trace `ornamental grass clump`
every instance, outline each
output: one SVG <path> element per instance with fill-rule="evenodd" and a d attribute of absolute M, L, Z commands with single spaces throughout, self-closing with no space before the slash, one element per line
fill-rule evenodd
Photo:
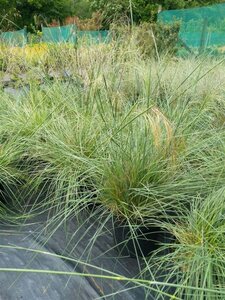
<path fill-rule="evenodd" d="M 222 128 L 206 130 L 203 129 L 202 132 L 195 132 L 192 134 L 196 136 L 191 146 L 188 150 L 186 156 L 186 166 L 189 170 L 189 174 L 187 184 L 185 188 L 186 190 L 186 194 L 192 195 L 192 197 L 199 196 L 205 198 L 214 190 L 218 190 L 224 186 L 225 172 L 225 159 L 224 152 L 225 154 L 224 132 Z"/>
<path fill-rule="evenodd" d="M 112 213 L 120 218 L 129 218 L 129 220 L 134 222 L 146 219 L 157 219 L 161 213 L 173 205 L 174 199 L 169 196 L 165 197 L 161 193 L 162 186 L 168 182 L 172 185 L 177 175 L 181 169 L 181 158 L 182 154 L 185 150 L 185 144 L 183 140 L 174 135 L 174 129 L 173 125 L 161 111 L 157 107 L 153 107 L 142 113 L 139 112 L 135 114 L 135 120 L 128 123 L 113 139 L 108 148 L 108 155 L 100 164 L 98 183 L 98 187 L 100 195 L 100 200 Z M 150 184 L 152 184 L 158 191 L 158 195 L 154 197 L 149 197 L 138 192 L 138 189 Z"/>
<path fill-rule="evenodd" d="M 0 175 L 0 179 L 1 185 L 5 185 L 19 181 L 23 177 L 22 174 L 18 168 L 17 170 L 17 164 L 24 149 L 24 145 L 19 141 L 15 139 L 16 140 L 10 140 L 9 142 L 2 140 L 0 142 L 0 168 L 1 170 Z"/>
<path fill-rule="evenodd" d="M 74 106 L 62 108 L 61 112 L 57 113 L 53 119 L 38 133 L 31 140 L 29 155 L 28 159 L 31 163 L 36 162 L 35 166 L 33 165 L 32 177 L 34 182 L 41 184 L 47 183 L 52 192 L 52 201 L 56 201 L 61 209 L 65 203 L 71 207 L 71 213 L 75 211 L 83 203 L 87 203 L 96 195 L 94 181 L 95 166 L 94 161 L 100 155 L 98 151 L 99 145 L 101 141 L 103 133 L 101 120 L 94 115 L 96 114 L 84 113 L 74 102 Z"/>
<path fill-rule="evenodd" d="M 223 187 L 220 191 L 215 191 L 205 199 L 199 197 L 195 199 L 191 207 L 190 211 L 181 212 L 182 218 L 173 223 L 167 223 L 163 226 L 171 232 L 176 239 L 174 244 L 169 245 L 171 252 L 164 256 L 158 257 L 151 261 L 148 267 L 152 266 L 156 271 L 163 270 L 167 274 L 165 281 L 171 282 L 171 280 L 177 284 L 177 287 L 174 296 L 185 300 L 194 299 L 223 299 L 225 291 L 225 267 L 224 263 L 225 249 L 224 241 L 225 229 L 225 221 L 224 217 L 225 209 L 225 191 Z"/>
<path fill-rule="evenodd" d="M 6 74 L 15 75 L 17 85 L 21 72 L 28 76 L 19 82 L 27 85 L 20 89 L 20 95 L 7 96 L 7 89 L 0 91 L 1 104 L 0 109 L 0 185 L 5 185 L 7 190 L 24 185 L 29 196 L 34 192 L 47 189 L 42 198 L 36 197 L 33 204 L 29 204 L 16 193 L 17 200 L 10 207 L 23 209 L 24 203 L 29 207 L 31 214 L 50 212 L 46 228 L 54 227 L 53 232 L 64 222 L 77 215 L 91 203 L 93 210 L 85 210 L 88 214 L 104 212 L 107 216 L 92 239 L 93 243 L 110 218 L 129 228 L 129 238 L 133 240 L 143 228 L 148 230 L 157 228 L 171 235 L 173 243 L 165 245 L 165 255 L 162 257 L 163 246 L 155 257 L 144 261 L 148 274 L 156 269 L 160 273 L 169 273 L 165 278 L 165 284 L 174 282 L 175 298 L 188 299 L 224 299 L 224 285 L 224 194 L 223 190 L 225 177 L 224 156 L 225 151 L 224 134 L 225 115 L 224 96 L 224 62 L 205 58 L 191 58 L 185 60 L 168 56 L 153 57 L 144 55 L 134 38 L 123 41 L 115 41 L 106 45 L 85 46 L 57 45 L 34 46 L 19 50 L 1 49 L 0 57 L 2 69 L 1 78 Z M 0 218 L 8 219 L 6 206 L 1 203 Z M 138 247 L 138 243 L 132 243 Z"/>
<path fill-rule="evenodd" d="M 21 188 L 26 181 L 28 180 L 26 172 L 25 172 L 19 167 L 19 163 L 24 152 L 25 144 L 22 140 L 15 138 L 8 141 L 3 137 L 0 140 L 0 222 L 16 222 L 23 218 L 27 217 L 24 210 L 23 203 L 23 199 L 21 202 L 20 194 Z"/>

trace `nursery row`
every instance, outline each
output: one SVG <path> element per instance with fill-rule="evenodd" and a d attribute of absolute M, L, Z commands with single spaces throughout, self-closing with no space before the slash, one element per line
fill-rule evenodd
<path fill-rule="evenodd" d="M 65 82 L 59 79 L 40 85 L 31 78 L 27 80 L 28 85 L 16 95 L 11 95 L 2 90 L 0 96 L 0 181 L 3 196 L 9 189 L 13 194 L 10 204 L 5 202 L 3 197 L 0 214 L 1 220 L 14 222 L 44 210 L 53 210 L 55 216 L 63 216 L 64 219 L 79 215 L 80 211 L 106 211 L 113 216 L 115 227 L 115 243 L 120 243 L 120 252 L 135 256 L 145 256 L 142 276 L 162 270 L 169 274 L 164 281 L 168 283 L 175 282 L 174 299 L 225 299 L 225 267 L 224 263 L 225 247 L 224 237 L 225 233 L 225 130 L 225 89 L 224 62 L 206 59 L 180 60 L 167 57 L 157 58 L 144 58 L 133 43 L 119 45 L 110 45 L 85 49 L 76 49 L 76 56 L 70 55 L 70 51 L 61 52 L 54 48 L 53 55 L 53 62 L 70 66 L 72 71 L 70 79 Z M 41 200 L 31 204 L 26 203 L 18 196 L 23 189 L 30 192 L 46 189 L 46 196 Z M 137 236 L 144 234 L 151 237 L 143 242 L 147 248 L 142 249 Z M 40 69 L 45 67 L 40 58 Z M 19 62 L 15 61 L 15 66 L 19 66 Z M 122 225 L 125 230 L 118 230 Z M 29 71 L 35 73 L 35 68 Z M 128 249 L 128 243 L 132 249 Z"/>

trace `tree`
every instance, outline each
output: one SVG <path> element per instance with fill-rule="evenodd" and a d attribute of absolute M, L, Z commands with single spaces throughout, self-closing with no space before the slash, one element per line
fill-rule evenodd
<path fill-rule="evenodd" d="M 62 21 L 66 17 L 73 14 L 74 8 L 74 1 L 72 0 L 12 0 L 0 0 L 0 10 L 3 16 L 7 16 L 8 23 L 13 24 L 14 22 L 14 27 L 21 27 L 27 26 L 31 28 L 35 23 L 37 17 L 43 21 L 41 22 L 50 21 L 56 19 Z"/>
<path fill-rule="evenodd" d="M 125 17 L 133 19 L 135 23 L 139 23 L 142 21 L 148 21 L 153 20 L 158 10 L 159 5 L 162 4 L 163 0 L 159 1 L 149 0 L 116 0 L 112 1 L 104 0 L 93 0 L 91 4 L 93 9 L 101 11 L 104 14 L 105 24 L 112 22 L 113 20 L 117 20 Z"/>
<path fill-rule="evenodd" d="M 127 17 L 129 14 L 129 0 L 114 0 L 113 2 L 104 0 L 93 0 L 91 4 L 92 9 L 97 11 L 101 11 L 101 12 L 103 15 L 105 26 L 109 25 L 112 21 L 120 19 L 125 16 Z"/>
<path fill-rule="evenodd" d="M 103 15 L 105 28 L 107 28 L 112 21 L 121 19 L 122 18 L 131 19 L 131 15 L 135 23 L 139 23 L 145 21 L 151 21 L 156 19 L 157 13 L 159 6 L 162 6 L 162 9 L 177 9 L 209 5 L 224 2 L 224 0 L 142 0 L 111 0 L 113 1 L 105 0 L 0 0 L 0 15 L 1 17 L 0 28 L 14 29 L 20 27 L 28 26 L 28 28 L 33 28 L 34 25 L 40 25 L 40 23 L 50 22 L 54 19 L 62 21 L 68 16 L 77 16 L 82 19 L 89 18 L 94 11 L 100 11 Z"/>
<path fill-rule="evenodd" d="M 156 19 L 157 13 L 160 5 L 163 9 L 171 10 L 169 9 L 178 9 L 194 7 L 199 6 L 204 6 L 224 2 L 224 0 L 163 0 L 116 0 L 112 1 L 104 0 L 91 0 L 91 5 L 94 10 L 99 10 L 103 13 L 105 20 L 105 25 L 108 19 L 110 23 L 113 20 L 117 20 L 125 16 L 129 18 L 131 17 L 131 11 L 130 7 L 132 7 L 133 20 L 137 23 L 144 21 L 151 21 Z"/>
<path fill-rule="evenodd" d="M 87 19 L 91 18 L 93 11 L 90 4 L 89 0 L 74 0 L 74 12 L 75 16 L 76 16 L 82 19 Z"/>

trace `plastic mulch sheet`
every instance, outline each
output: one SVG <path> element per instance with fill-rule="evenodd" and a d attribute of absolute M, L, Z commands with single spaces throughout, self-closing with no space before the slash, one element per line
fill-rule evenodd
<path fill-rule="evenodd" d="M 0 243 L 0 268 L 8 268 L 42 270 L 47 270 L 65 272 L 74 272 L 79 273 L 74 276 L 52 274 L 13 272 L 0 272 L 0 280 L 1 284 L 0 295 L 0 300 L 13 300 L 17 299 L 30 300 L 71 300 L 116 299 L 133 300 L 156 299 L 156 294 L 139 286 L 125 281 L 114 280 L 105 278 L 95 278 L 89 274 L 110 275 L 108 271 L 112 272 L 116 274 L 130 278 L 134 278 L 140 273 L 141 267 L 137 260 L 133 258 L 119 256 L 118 251 L 115 247 L 112 235 L 112 223 L 109 219 L 106 223 L 107 216 L 94 216 L 89 218 L 86 214 L 78 220 L 72 219 L 58 226 L 46 227 L 47 214 L 40 216 L 26 224 L 20 227 L 15 227 L 1 224 Z M 158 299 L 167 299 L 165 295 Z M 71 260 L 63 258 L 68 256 Z M 85 277 L 80 274 L 86 274 Z"/>

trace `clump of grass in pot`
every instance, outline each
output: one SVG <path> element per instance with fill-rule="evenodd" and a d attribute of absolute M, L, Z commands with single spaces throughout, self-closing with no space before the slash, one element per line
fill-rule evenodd
<path fill-rule="evenodd" d="M 70 208 L 67 212 L 72 213 L 79 210 L 80 205 L 89 203 L 95 195 L 95 189 L 93 181 L 95 169 L 93 161 L 98 155 L 97 149 L 101 136 L 101 122 L 97 122 L 93 116 L 83 113 L 73 107 L 74 111 L 58 114 L 57 120 L 51 122 L 46 128 L 42 130 L 41 135 L 45 137 L 42 141 L 38 140 L 34 136 L 33 144 L 29 154 L 29 158 L 34 161 L 41 162 L 34 166 L 32 177 L 35 183 L 39 185 L 47 183 L 53 195 L 49 205 L 55 206 L 59 209 Z"/>
<path fill-rule="evenodd" d="M 224 217 L 225 207 L 225 190 L 223 188 L 218 191 L 214 192 L 205 199 L 200 198 L 196 198 L 190 210 L 186 214 L 182 213 L 183 218 L 173 223 L 168 223 L 163 225 L 176 237 L 176 243 L 170 246 L 172 251 L 166 255 L 155 260 L 157 261 L 150 261 L 148 268 L 159 266 L 157 271 L 161 269 L 167 273 L 166 279 L 168 282 L 175 281 L 178 285 L 174 295 L 185 300 L 194 299 L 223 299 L 225 290 L 225 265 L 224 261 L 225 249 L 224 239 L 225 229 L 225 221 Z"/>
<path fill-rule="evenodd" d="M 20 192 L 20 189 L 27 179 L 26 173 L 22 171 L 19 166 L 19 161 L 20 161 L 24 151 L 25 145 L 23 141 L 15 138 L 8 141 L 4 140 L 5 139 L 0 140 L 0 217 L 1 221 L 17 221 L 21 218 L 25 217 L 24 207 L 19 196 Z"/>
<path fill-rule="evenodd" d="M 174 135 L 174 130 L 173 125 L 161 111 L 155 107 L 144 113 L 118 133 L 114 141 L 110 144 L 108 157 L 102 161 L 101 170 L 102 175 L 99 179 L 100 201 L 115 215 L 122 219 L 128 218 L 132 222 L 142 222 L 146 219 L 155 219 L 165 210 L 171 206 L 173 199 L 160 195 L 160 190 L 163 185 L 169 182 L 172 184 L 174 179 L 181 168 L 179 156 L 185 148 L 184 141 Z M 158 195 L 151 197 L 139 193 L 138 189 L 143 187 L 152 183 L 158 190 Z"/>

